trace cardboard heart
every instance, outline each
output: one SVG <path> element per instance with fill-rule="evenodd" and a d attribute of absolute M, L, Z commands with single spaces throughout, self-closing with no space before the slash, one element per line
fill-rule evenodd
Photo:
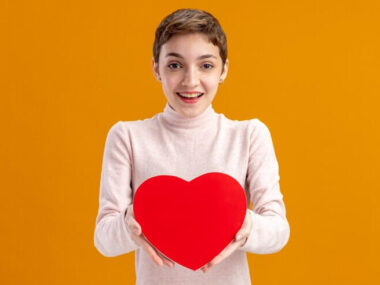
<path fill-rule="evenodd" d="M 192 270 L 197 270 L 209 262 L 216 256 L 231 242 L 242 225 L 245 217 L 247 208 L 245 192 L 237 180 L 226 174 L 219 172 L 210 172 L 202 175 L 188 182 L 178 177 L 169 175 L 161 175 L 152 177 L 143 182 L 137 189 L 134 197 L 133 208 L 136 221 L 140 224 L 143 233 L 148 242 L 161 252 L 165 256 L 177 263 Z"/>

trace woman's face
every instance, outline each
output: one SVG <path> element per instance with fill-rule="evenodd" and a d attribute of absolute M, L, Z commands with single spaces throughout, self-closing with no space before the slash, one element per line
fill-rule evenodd
<path fill-rule="evenodd" d="M 218 84 L 225 79 L 228 69 L 228 61 L 227 59 L 222 75 L 222 60 L 219 54 L 219 48 L 211 43 L 206 35 L 201 33 L 191 33 L 189 34 L 177 34 L 164 44 L 161 47 L 158 65 L 152 59 L 153 69 L 154 73 L 157 79 L 161 81 L 163 90 L 170 106 L 177 112 L 187 117 L 193 117 L 199 115 L 210 105 L 214 98 L 218 88 Z"/>

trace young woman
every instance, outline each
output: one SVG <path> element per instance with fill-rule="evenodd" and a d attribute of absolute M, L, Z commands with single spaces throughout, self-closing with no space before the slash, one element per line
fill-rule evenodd
<path fill-rule="evenodd" d="M 217 19 L 205 11 L 194 9 L 180 9 L 165 17 L 156 30 L 152 61 L 153 73 L 162 86 L 167 102 L 163 111 L 148 119 L 135 121 L 119 121 L 112 126 L 107 136 L 102 167 L 99 206 L 94 238 L 96 248 L 105 256 L 112 257 L 136 250 L 136 264 L 137 284 L 207 284 L 230 285 L 251 284 L 246 252 L 261 254 L 274 253 L 283 248 L 289 239 L 289 226 L 279 184 L 279 169 L 270 133 L 265 124 L 258 119 L 241 121 L 231 120 L 213 110 L 212 103 L 219 85 L 225 80 L 228 70 L 227 47 L 226 37 Z M 146 240 L 138 223 L 134 218 L 133 209 L 133 200 L 136 189 L 148 178 L 159 175 L 174 175 L 188 181 L 208 172 L 223 172 L 235 178 L 245 190 L 248 203 L 253 201 L 253 210 L 247 208 L 244 222 L 235 239 L 217 256 L 200 270 L 193 271 L 173 262 L 165 257 Z"/>

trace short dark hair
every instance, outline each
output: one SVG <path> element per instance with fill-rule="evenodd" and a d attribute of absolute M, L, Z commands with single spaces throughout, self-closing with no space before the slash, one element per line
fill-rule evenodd
<path fill-rule="evenodd" d="M 173 35 L 191 33 L 202 33 L 208 36 L 209 41 L 219 47 L 219 52 L 224 67 L 227 57 L 227 40 L 224 32 L 217 19 L 209 13 L 205 11 L 197 9 L 178 9 L 164 18 L 156 29 L 155 36 L 155 40 L 153 46 L 154 61 L 158 64 L 161 46 L 169 40 Z"/>

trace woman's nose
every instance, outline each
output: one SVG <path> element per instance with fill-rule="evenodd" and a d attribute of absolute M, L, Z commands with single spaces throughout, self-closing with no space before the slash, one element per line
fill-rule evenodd
<path fill-rule="evenodd" d="M 185 73 L 184 76 L 182 83 L 183 86 L 190 87 L 194 87 L 198 85 L 199 83 L 199 76 L 197 70 L 194 68 L 188 68 Z"/>

